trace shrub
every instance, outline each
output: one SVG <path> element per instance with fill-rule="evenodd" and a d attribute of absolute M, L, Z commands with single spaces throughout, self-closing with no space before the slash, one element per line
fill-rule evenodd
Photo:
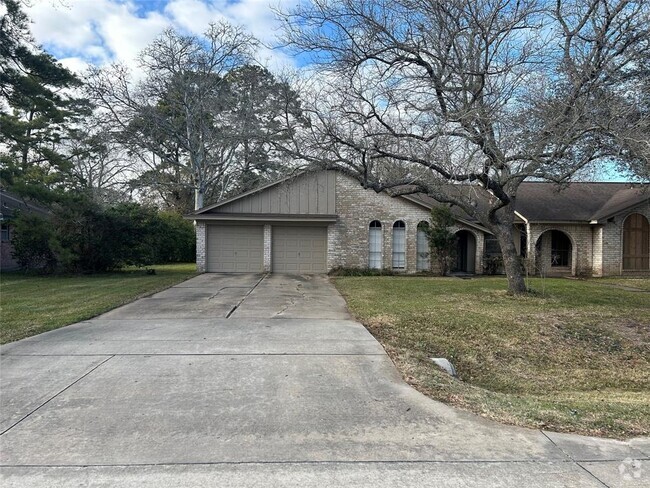
<path fill-rule="evenodd" d="M 19 214 L 12 221 L 13 233 L 12 238 L 13 256 L 22 268 L 50 273 L 56 271 L 59 261 L 56 251 L 61 248 L 56 236 L 53 224 L 48 220 L 40 216 L 32 214 Z"/>
<path fill-rule="evenodd" d="M 50 221 L 30 215 L 19 216 L 15 222 L 14 240 L 15 256 L 21 266 L 26 269 L 37 269 L 47 272 L 58 270 L 69 272 L 101 272 L 116 269 L 126 265 L 149 266 L 155 263 L 193 261 L 195 241 L 193 225 L 177 215 L 166 213 L 159 213 L 154 209 L 134 203 L 119 204 L 105 209 L 87 199 L 82 199 L 56 208 Z"/>
<path fill-rule="evenodd" d="M 448 207 L 433 207 L 431 211 L 431 224 L 427 230 L 431 254 L 437 261 L 438 265 L 438 269 L 441 276 L 447 275 L 455 258 L 457 237 L 451 232 L 450 227 L 456 223 Z"/>
<path fill-rule="evenodd" d="M 483 262 L 483 266 L 484 274 L 489 275 L 494 275 L 503 273 L 503 260 L 502 256 L 498 255 L 484 257 Z"/>
<path fill-rule="evenodd" d="M 352 268 L 340 267 L 332 270 L 329 273 L 330 276 L 392 276 L 396 274 L 390 269 L 361 268 Z"/>
<path fill-rule="evenodd" d="M 173 262 L 190 262 L 194 261 L 196 254 L 196 244 L 195 231 L 193 223 L 184 219 L 180 215 L 170 212 L 162 212 L 158 214 L 160 238 L 156 242 L 156 262 L 160 263 Z"/>

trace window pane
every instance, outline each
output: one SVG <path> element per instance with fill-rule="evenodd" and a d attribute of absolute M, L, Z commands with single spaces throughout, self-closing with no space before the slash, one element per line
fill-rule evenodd
<path fill-rule="evenodd" d="M 393 229 L 393 268 L 397 269 L 401 269 L 405 268 L 405 228 L 395 226 Z M 400 223 L 398 222 L 396 225 Z"/>
<path fill-rule="evenodd" d="M 557 231 L 552 231 L 551 238 L 551 266 L 556 267 L 566 267 L 570 266 L 571 247 L 571 243 L 568 237 L 564 233 Z"/>
<path fill-rule="evenodd" d="M 418 229 L 417 234 L 417 270 L 429 270 L 429 249 L 427 235 L 425 231 L 421 229 Z"/>
<path fill-rule="evenodd" d="M 369 234 L 369 268 L 374 269 L 380 269 L 382 266 L 381 258 L 382 250 L 382 239 L 381 228 L 374 227 L 370 229 Z"/>

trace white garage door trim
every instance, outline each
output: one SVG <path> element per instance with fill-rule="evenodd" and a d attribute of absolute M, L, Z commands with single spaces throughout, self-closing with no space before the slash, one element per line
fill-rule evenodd
<path fill-rule="evenodd" d="M 306 274 L 317 273 L 325 273 L 327 265 L 327 227 L 323 226 L 272 226 L 272 272 L 283 273 Z"/>
<path fill-rule="evenodd" d="M 213 224 L 207 226 L 206 259 L 206 268 L 208 272 L 224 272 L 257 273 L 263 271 L 263 247 L 264 237 L 262 225 L 231 225 Z"/>

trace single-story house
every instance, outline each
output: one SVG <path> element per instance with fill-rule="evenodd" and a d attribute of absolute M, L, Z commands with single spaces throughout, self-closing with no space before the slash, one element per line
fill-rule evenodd
<path fill-rule="evenodd" d="M 13 257 L 13 247 L 11 243 L 11 239 L 13 234 L 12 220 L 18 212 L 35 213 L 47 217 L 50 215 L 48 210 L 17 195 L 12 194 L 0 188 L 0 222 L 1 226 L 0 243 L 0 270 L 7 271 L 18 269 L 19 265 Z"/>
<path fill-rule="evenodd" d="M 324 273 L 337 268 L 388 268 L 399 272 L 414 273 L 431 269 L 425 227 L 428 223 L 434 200 L 416 195 L 394 197 L 363 188 L 353 179 L 335 170 L 303 173 L 203 208 L 188 216 L 196 221 L 197 249 L 197 267 L 199 271 L 224 272 Z M 519 253 L 528 258 L 529 266 L 539 273 L 600 276 L 650 272 L 649 247 L 650 189 L 628 183 L 573 183 L 561 189 L 552 183 L 532 182 L 522 184 L 517 197 L 515 225 L 520 237 L 516 243 Z M 483 225 L 456 212 L 457 256 L 454 272 L 480 274 L 484 273 L 484 258 L 499 253 L 497 241 Z"/>

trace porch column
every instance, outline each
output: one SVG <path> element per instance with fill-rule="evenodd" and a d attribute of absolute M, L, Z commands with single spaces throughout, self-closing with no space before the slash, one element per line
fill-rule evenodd
<path fill-rule="evenodd" d="M 603 228 L 602 224 L 597 226 L 592 226 L 592 272 L 593 276 L 598 277 L 603 277 Z"/>

